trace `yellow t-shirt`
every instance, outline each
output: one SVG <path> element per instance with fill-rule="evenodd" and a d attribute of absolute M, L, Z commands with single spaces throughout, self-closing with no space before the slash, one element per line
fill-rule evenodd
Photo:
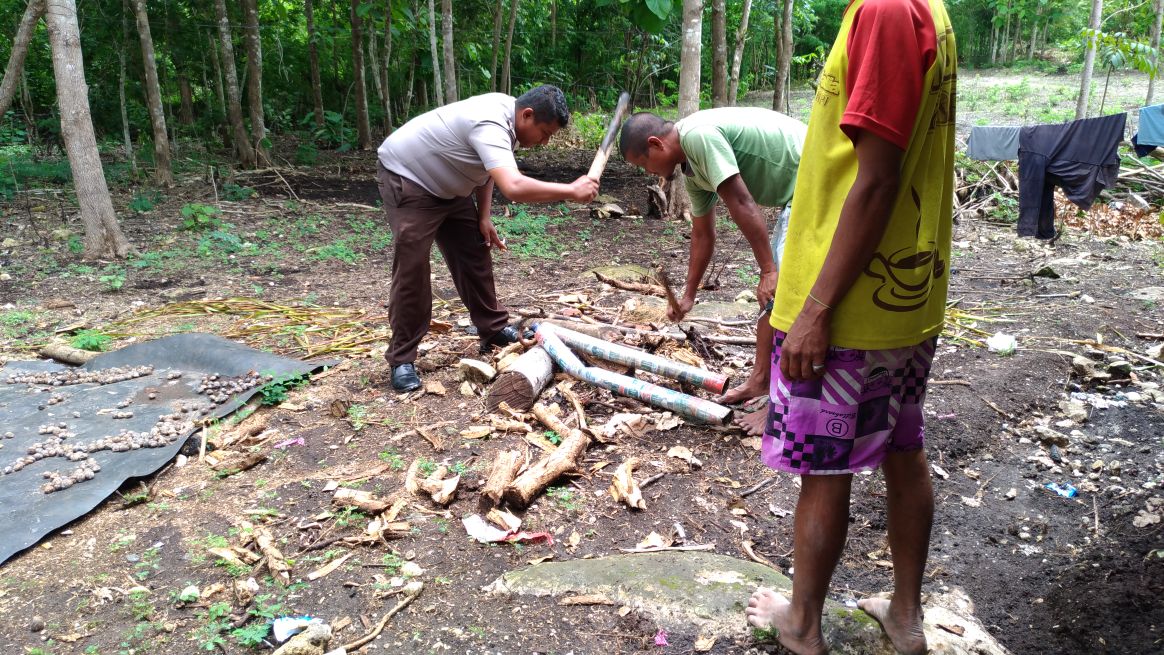
<path fill-rule="evenodd" d="M 941 0 L 854 0 L 846 10 L 838 35 L 819 79 L 800 165 L 785 250 L 771 321 L 776 329 L 789 331 L 819 275 L 838 225 L 841 209 L 856 177 L 858 161 L 850 134 L 856 129 L 868 130 L 903 148 L 900 190 L 886 230 L 871 260 L 833 312 L 830 343 L 844 348 L 885 349 L 914 345 L 942 332 L 948 283 L 952 218 L 956 52 L 953 30 Z"/>

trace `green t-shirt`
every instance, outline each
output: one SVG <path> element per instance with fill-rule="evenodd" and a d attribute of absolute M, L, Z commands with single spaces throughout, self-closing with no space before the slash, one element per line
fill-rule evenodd
<path fill-rule="evenodd" d="M 767 109 L 751 107 L 727 107 L 700 111 L 676 122 L 681 147 L 687 158 L 684 168 L 687 189 L 691 198 L 693 217 L 710 214 L 718 198 L 717 189 L 725 180 L 738 173 L 756 202 L 762 206 L 783 206 L 791 200 L 796 182 L 796 176 L 807 126 L 794 118 Z"/>

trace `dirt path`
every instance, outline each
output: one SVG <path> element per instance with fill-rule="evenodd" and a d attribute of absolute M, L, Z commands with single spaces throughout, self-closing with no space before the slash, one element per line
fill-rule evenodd
<path fill-rule="evenodd" d="M 465 316 L 443 265 L 433 256 L 438 318 L 453 326 L 420 361 L 427 381 L 441 381 L 446 394 L 401 398 L 387 389 L 385 364 L 376 351 L 350 358 L 343 368 L 256 414 L 268 426 L 256 448 L 299 437 L 304 443 L 273 451 L 267 463 L 226 478 L 193 459 L 144 480 L 150 494 L 129 506 L 117 497 L 0 568 L 0 644 L 4 653 L 242 653 L 269 616 L 312 614 L 340 626 L 339 641 L 355 639 L 396 602 L 397 577 L 418 567 L 426 589 L 415 603 L 389 623 L 374 653 L 581 653 L 691 652 L 696 634 L 672 634 L 666 650 L 655 646 L 656 627 L 649 617 L 611 606 L 558 606 L 554 599 L 497 600 L 481 590 L 506 570 L 546 556 L 562 559 L 604 555 L 681 526 L 689 543 L 715 543 L 717 552 L 745 558 L 744 543 L 785 571 L 791 563 L 791 517 L 797 486 L 785 475 L 745 499 L 738 494 L 772 475 L 758 461 L 754 440 L 691 425 L 618 437 L 589 451 L 586 475 L 562 482 L 525 512 L 523 529 L 553 533 L 554 544 L 482 546 L 467 539 L 459 518 L 476 510 L 477 491 L 497 450 L 528 447 L 515 435 L 465 440 L 459 431 L 484 422 L 482 398 L 461 395 L 454 362 L 477 345 L 456 323 Z M 1157 341 L 1135 336 L 1164 333 L 1159 301 L 1134 299 L 1137 289 L 1164 286 L 1162 245 L 1072 232 L 1052 247 L 1015 238 L 1012 224 L 966 219 L 956 229 L 951 298 L 962 313 L 937 354 L 926 416 L 939 507 L 925 589 L 965 588 L 983 622 L 1015 653 L 1142 653 L 1158 650 L 1164 618 L 1164 538 L 1160 521 L 1164 413 L 1151 392 L 1161 376 L 1134 357 L 1089 349 L 1086 339 L 1142 354 Z M 191 183 L 125 226 L 142 254 L 127 265 L 79 265 L 49 234 L 61 226 L 49 209 L 21 231 L 1 262 L 13 279 L 0 282 L 4 353 L 28 357 L 22 347 L 65 325 L 107 326 L 141 307 L 155 308 L 170 300 L 252 295 L 281 306 L 297 301 L 368 310 L 368 327 L 382 327 L 391 248 L 383 218 L 374 208 L 372 175 L 354 160 L 288 177 L 299 202 L 271 179 L 240 180 L 261 190 L 261 196 L 224 203 L 217 229 L 198 233 L 176 230 L 179 206 L 209 200 L 207 187 Z M 497 259 L 498 287 L 510 307 L 617 314 L 628 294 L 602 288 L 585 271 L 598 265 L 662 263 L 680 280 L 687 260 L 684 224 L 635 218 L 597 219 L 583 206 L 501 206 L 513 251 Z M 362 534 L 368 517 L 331 506 L 328 480 L 388 497 L 401 489 L 405 467 L 417 458 L 462 472 L 462 492 L 447 509 L 416 499 L 399 513 L 410 528 L 385 542 L 354 546 L 334 539 Z M 835 580 L 834 598 L 855 599 L 889 587 L 883 481 L 877 474 L 855 480 L 849 544 Z M 268 529 L 294 565 L 292 584 L 280 585 L 265 570 L 223 565 L 206 548 L 243 543 L 245 522 Z M 754 284 L 751 257 L 741 236 L 724 224 L 716 260 L 720 288 L 701 297 L 728 302 Z M 630 512 L 606 496 L 612 468 L 633 455 L 645 462 L 640 476 L 665 475 L 645 489 L 647 510 Z M 626 208 L 646 206 L 645 178 L 614 162 L 604 179 L 604 190 Z M 528 154 L 523 166 L 548 179 L 571 179 L 585 170 L 589 154 Z M 134 325 L 137 334 L 230 329 L 238 318 L 183 316 Z M 578 385 L 591 422 L 602 423 L 625 404 Z M 1099 370 L 1121 358 L 1111 381 L 1085 380 L 1072 373 L 1072 356 L 1091 353 Z M 1019 349 L 1011 358 L 989 353 L 970 324 L 988 334 L 1001 330 L 1018 336 Z M 721 345 L 711 367 L 746 371 L 749 348 Z M 295 331 L 263 336 L 255 344 L 299 357 Z M 694 470 L 665 452 L 676 443 L 691 449 L 704 465 Z M 769 651 L 746 640 L 716 643 L 713 653 Z M 441 450 L 408 430 L 440 422 Z M 328 576 L 307 582 L 305 574 L 349 553 L 351 557 Z M 1044 488 L 1046 482 L 1073 483 L 1080 494 L 1066 499 Z M 559 302 L 568 293 L 587 293 L 585 305 Z M 206 598 L 178 599 L 193 584 Z M 35 616 L 45 622 L 43 633 L 29 630 Z M 101 278 L 121 275 L 120 291 Z M 1059 277 L 1033 276 L 1048 265 Z M 142 490 L 136 482 L 122 490 L 127 497 Z"/>

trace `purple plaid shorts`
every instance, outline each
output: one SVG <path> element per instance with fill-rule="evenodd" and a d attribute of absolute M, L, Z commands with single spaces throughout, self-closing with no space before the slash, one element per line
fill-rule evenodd
<path fill-rule="evenodd" d="M 820 380 L 793 382 L 782 376 L 778 364 L 785 332 L 776 330 L 771 367 L 770 398 L 761 454 L 762 463 L 772 468 L 794 474 L 848 474 L 878 468 L 888 452 L 916 450 L 923 447 L 924 437 L 923 407 L 927 382 L 937 342 L 936 336 L 914 346 L 884 350 L 861 350 L 830 347 L 826 356 L 824 375 Z"/>

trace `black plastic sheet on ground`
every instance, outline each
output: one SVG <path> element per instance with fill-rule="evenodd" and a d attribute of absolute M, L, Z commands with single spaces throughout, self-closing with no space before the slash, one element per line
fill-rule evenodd
<path fill-rule="evenodd" d="M 41 426 L 65 424 L 73 434 L 65 442 L 86 443 L 127 430 L 148 433 L 162 415 L 173 413 L 179 404 L 209 403 L 197 390 L 205 374 L 233 378 L 253 372 L 272 376 L 275 382 L 309 373 L 337 362 L 305 362 L 271 355 L 213 335 L 192 333 L 167 337 L 98 356 L 79 369 L 98 370 L 118 367 L 153 366 L 151 375 L 109 384 L 92 383 L 58 386 L 7 382 L 11 376 L 27 373 L 63 371 L 72 368 L 48 361 L 12 361 L 0 369 L 0 472 L 28 454 L 29 447 L 47 437 L 38 433 Z M 74 471 L 78 463 L 59 457 L 42 459 L 15 472 L 0 476 L 0 564 L 54 530 L 89 512 L 130 478 L 151 475 L 174 457 L 193 430 L 188 430 L 166 446 L 117 452 L 104 450 L 89 454 L 101 467 L 92 479 L 49 494 L 42 492 L 46 471 Z M 261 389 L 258 385 L 217 405 L 208 416 L 215 419 L 230 415 Z M 113 418 L 119 404 L 127 400 L 131 403 L 120 411 L 132 411 L 132 418 Z M 168 379 L 173 370 L 183 373 L 179 379 Z M 60 402 L 48 404 L 50 396 L 60 396 Z M 156 396 L 150 400 L 150 388 Z"/>

